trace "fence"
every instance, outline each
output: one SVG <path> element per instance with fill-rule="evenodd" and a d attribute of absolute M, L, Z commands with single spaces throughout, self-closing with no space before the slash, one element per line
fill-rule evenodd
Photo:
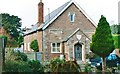
<path fill-rule="evenodd" d="M 35 52 L 24 53 L 27 55 L 28 59 L 30 59 L 30 60 L 38 60 L 39 62 L 42 63 L 42 60 L 44 60 L 42 59 L 42 53 L 41 52 L 36 52 L 36 54 L 35 54 Z M 36 57 L 35 56 L 36 55 Z M 36 59 L 35 59 L 36 58 Z"/>
<path fill-rule="evenodd" d="M 2 73 L 3 60 L 3 56 L 4 46 L 3 47 L 4 42 L 3 44 L 4 41 L 1 37 L 0 40 L 0 74 Z"/>

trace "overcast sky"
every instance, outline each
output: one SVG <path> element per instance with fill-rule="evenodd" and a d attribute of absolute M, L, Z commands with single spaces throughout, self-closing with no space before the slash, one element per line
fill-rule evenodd
<path fill-rule="evenodd" d="M 0 13 L 10 13 L 8 14 L 17 16 L 22 19 L 22 27 L 29 27 L 33 24 L 37 23 L 37 19 L 38 9 L 37 11 L 38 7 L 37 9 L 38 2 L 41 0 L 0 0 Z M 120 0 L 75 0 L 82 8 L 95 23 L 97 24 L 99 20 L 101 15 L 104 15 L 107 19 L 110 24 L 117 24 L 118 22 L 118 3 Z M 50 10 L 50 12 L 62 5 L 68 1 L 70 0 L 43 0 L 44 6 L 44 13 L 45 13 L 44 15 L 48 14 L 48 7 Z"/>

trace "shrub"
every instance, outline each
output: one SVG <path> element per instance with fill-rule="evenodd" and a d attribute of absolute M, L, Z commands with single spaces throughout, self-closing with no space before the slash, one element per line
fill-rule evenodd
<path fill-rule="evenodd" d="M 84 67 L 84 72 L 92 72 L 91 67 L 90 65 L 86 63 Z"/>
<path fill-rule="evenodd" d="M 113 34 L 114 45 L 116 49 L 120 49 L 120 35 L 117 34 Z"/>
<path fill-rule="evenodd" d="M 15 51 L 13 50 L 11 51 L 10 52 L 10 56 L 8 58 L 9 60 L 22 61 L 27 61 L 28 59 L 26 54 L 19 51 Z"/>
<path fill-rule="evenodd" d="M 54 59 L 50 61 L 50 65 L 47 67 L 50 67 L 50 70 L 51 72 L 59 74 L 60 73 L 61 74 L 63 72 L 68 73 L 72 72 L 74 74 L 75 72 L 75 74 L 80 72 L 81 70 L 79 65 L 74 61 L 70 61 L 60 60 L 59 58 L 55 58 L 57 59 Z"/>
<path fill-rule="evenodd" d="M 26 62 L 20 61 L 19 62 L 17 61 L 8 60 L 5 62 L 4 71 L 7 72 L 32 72 L 31 68 L 30 68 Z"/>
<path fill-rule="evenodd" d="M 32 72 L 38 72 L 36 73 L 42 72 L 43 73 L 44 72 L 44 68 L 43 67 L 38 60 L 31 60 L 33 61 L 28 61 L 28 64 L 29 66 L 32 70 Z"/>

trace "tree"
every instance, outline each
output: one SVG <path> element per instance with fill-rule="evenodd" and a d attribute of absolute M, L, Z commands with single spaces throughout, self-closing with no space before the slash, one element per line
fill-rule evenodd
<path fill-rule="evenodd" d="M 109 55 L 114 49 L 114 42 L 112 37 L 110 28 L 109 24 L 106 19 L 102 14 L 98 24 L 98 28 L 97 26 L 95 34 L 92 36 L 92 43 L 90 44 L 90 48 L 92 52 L 102 57 L 102 70 L 104 74 L 105 71 L 105 65 L 106 65 L 105 61 L 105 57 Z"/>
<path fill-rule="evenodd" d="M 119 25 L 115 24 L 110 27 L 111 29 L 111 33 L 114 34 L 120 34 L 120 23 L 118 24 Z"/>
<path fill-rule="evenodd" d="M 21 26 L 22 26 L 21 22 L 21 18 L 17 17 L 19 16 L 10 15 L 6 13 L 1 13 L 0 16 L 2 16 L 2 23 L 1 23 L 3 27 L 7 32 L 7 33 L 11 35 L 11 37 L 15 39 L 17 41 L 19 36 L 21 32 Z"/>
<path fill-rule="evenodd" d="M 39 51 L 38 46 L 38 41 L 37 40 L 33 40 L 30 44 L 30 48 L 34 50 L 36 52 L 38 52 Z"/>
<path fill-rule="evenodd" d="M 34 50 L 35 54 L 35 60 L 37 60 L 37 53 L 35 53 L 39 51 L 38 42 L 36 39 L 34 40 L 30 43 L 30 48 Z"/>
<path fill-rule="evenodd" d="M 119 25 L 114 25 L 110 26 L 111 29 L 111 33 L 114 34 L 118 34 L 118 29 Z"/>
<path fill-rule="evenodd" d="M 24 38 L 23 40 L 23 35 L 19 35 L 18 39 L 16 40 L 18 40 L 17 43 L 19 46 L 19 47 L 23 44 Z"/>

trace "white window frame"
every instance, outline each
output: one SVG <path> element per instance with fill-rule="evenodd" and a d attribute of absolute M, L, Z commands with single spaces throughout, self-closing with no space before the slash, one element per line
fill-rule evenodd
<path fill-rule="evenodd" d="M 30 51 L 30 41 L 28 44 L 28 51 Z"/>
<path fill-rule="evenodd" d="M 75 13 L 68 12 L 70 13 L 68 14 L 70 22 L 75 22 Z"/>
<path fill-rule="evenodd" d="M 51 53 L 61 53 L 61 47 L 61 43 L 56 43 L 51 43 Z M 58 47 L 56 46 L 59 44 L 60 44 L 60 46 Z M 60 51 L 57 51 L 57 50 L 59 47 Z M 56 51 L 53 51 L 53 48 L 55 49 Z M 54 44 L 55 44 L 55 46 L 54 48 L 53 45 Z"/>
<path fill-rule="evenodd" d="M 24 50 L 26 50 L 26 43 L 24 43 Z"/>

